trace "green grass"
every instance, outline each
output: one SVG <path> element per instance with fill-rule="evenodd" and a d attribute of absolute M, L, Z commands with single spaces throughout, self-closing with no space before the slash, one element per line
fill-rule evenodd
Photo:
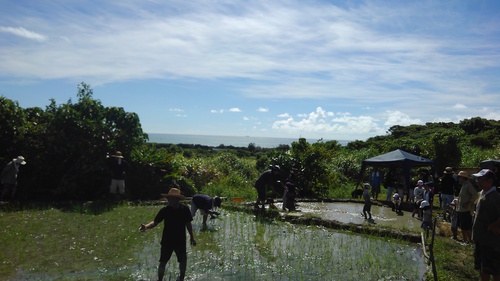
<path fill-rule="evenodd" d="M 51 274 L 67 272 L 78 272 L 90 269 L 113 270 L 133 264 L 133 254 L 144 247 L 145 241 L 138 229 L 141 223 L 150 222 L 158 212 L 156 208 L 145 206 L 131 206 L 123 205 L 115 206 L 108 210 L 93 209 L 89 206 L 76 205 L 69 208 L 64 208 L 38 207 L 16 211 L 14 208 L 0 211 L 0 243 L 2 247 L 0 254 L 0 280 L 7 280 L 14 276 L 19 269 L 25 272 Z"/>

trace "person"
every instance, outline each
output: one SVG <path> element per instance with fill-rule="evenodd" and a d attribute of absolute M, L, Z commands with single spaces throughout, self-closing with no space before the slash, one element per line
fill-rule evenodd
<path fill-rule="evenodd" d="M 421 202 L 423 199 L 424 188 L 423 187 L 424 183 L 423 180 L 419 180 L 417 181 L 417 185 L 414 189 L 414 193 L 413 191 L 414 197 L 414 208 L 412 214 L 412 216 L 413 218 L 416 213 L 418 218 L 421 218 L 422 216 L 421 212 L 419 207 L 420 207 Z"/>
<path fill-rule="evenodd" d="M 432 210 L 432 209 L 434 198 L 434 194 L 433 189 L 434 185 L 433 181 L 428 181 L 430 182 L 425 182 L 424 185 L 423 200 L 427 201 L 428 203 L 431 207 L 431 212 Z"/>
<path fill-rule="evenodd" d="M 270 165 L 269 169 L 262 173 L 256 181 L 254 187 L 257 189 L 258 197 L 254 207 L 257 211 L 260 205 L 263 212 L 265 209 L 265 205 L 267 201 L 267 186 L 271 186 L 274 189 L 275 186 L 281 184 L 279 180 L 280 166 L 276 165 Z"/>
<path fill-rule="evenodd" d="M 378 197 L 380 193 L 380 186 L 383 181 L 383 175 L 381 171 L 379 171 L 378 167 L 375 167 L 370 176 L 370 179 L 372 194 L 374 200 L 378 200 Z"/>
<path fill-rule="evenodd" d="M 363 196 L 364 200 L 363 213 L 364 218 L 370 221 L 372 221 L 371 208 L 372 203 L 370 193 L 370 184 L 368 183 L 364 183 L 363 188 Z"/>
<path fill-rule="evenodd" d="M 458 223 L 457 223 L 461 230 L 464 243 L 472 243 L 472 225 L 473 219 L 472 215 L 474 211 L 474 204 L 478 197 L 478 193 L 472 184 L 469 180 L 468 173 L 464 171 L 460 171 L 458 174 L 458 179 L 461 186 L 458 198 L 457 210 L 458 216 Z"/>
<path fill-rule="evenodd" d="M 452 239 L 454 240 L 458 240 L 458 213 L 457 211 L 458 199 L 454 199 L 448 206 L 447 211 L 448 214 L 450 219 L 450 228 L 453 234 Z"/>
<path fill-rule="evenodd" d="M 480 271 L 480 276 L 481 280 L 490 280 L 491 275 L 496 280 L 500 280 L 500 194 L 496 192 L 496 188 L 494 184 L 496 179 L 494 172 L 488 169 L 484 169 L 473 175 L 477 180 L 478 185 L 481 190 L 476 208 L 476 212 L 473 224 L 472 233 L 472 239 L 474 242 L 474 265 L 475 269 Z"/>
<path fill-rule="evenodd" d="M 295 199 L 297 191 L 294 183 L 295 181 L 295 173 L 296 172 L 292 171 L 286 181 L 284 194 L 283 197 L 283 204 L 282 209 L 284 210 L 288 209 L 288 211 L 295 211 Z"/>
<path fill-rule="evenodd" d="M 396 193 L 393 195 L 392 206 L 392 211 L 395 211 L 397 213 L 401 213 L 401 207 L 402 199 L 399 194 L 400 193 Z"/>
<path fill-rule="evenodd" d="M 443 221 L 447 220 L 446 219 L 446 210 L 448 206 L 449 202 L 450 204 L 454 198 L 454 197 L 456 182 L 453 176 L 454 173 L 452 168 L 450 167 L 446 167 L 445 169 L 443 178 L 441 179 L 440 186 L 440 190 L 439 190 L 441 194 L 440 197 L 442 204 L 443 217 Z"/>
<path fill-rule="evenodd" d="M 432 227 L 432 217 L 431 206 L 429 202 L 425 200 L 424 199 L 421 203 L 420 207 L 422 210 L 423 215 L 421 227 L 422 228 L 426 230 L 427 229 L 431 229 Z"/>
<path fill-rule="evenodd" d="M 191 216 L 194 218 L 196 212 L 199 208 L 200 213 L 203 217 L 203 227 L 206 228 L 207 226 L 207 219 L 209 214 L 213 218 L 215 218 L 214 215 L 219 215 L 219 212 L 212 210 L 219 207 L 220 207 L 222 202 L 221 198 L 217 196 L 213 198 L 207 195 L 201 194 L 195 194 L 191 200 Z"/>
<path fill-rule="evenodd" d="M 0 200 L 4 200 L 10 191 L 10 199 L 14 198 L 17 188 L 17 179 L 20 165 L 25 165 L 26 163 L 24 156 L 19 156 L 15 158 L 6 165 L 2 171 L 1 176 L 1 181 L 3 185 L 3 190 L 0 197 Z"/>
<path fill-rule="evenodd" d="M 180 274 L 177 280 L 180 281 L 184 280 L 186 271 L 187 263 L 186 238 L 186 228 L 190 236 L 190 243 L 192 246 L 196 246 L 191 223 L 192 219 L 191 213 L 188 207 L 180 202 L 181 200 L 185 200 L 185 198 L 177 188 L 171 188 L 166 196 L 168 203 L 168 205 L 160 209 L 154 220 L 146 224 L 141 224 L 140 231 L 143 232 L 156 226 L 163 221 L 164 225 L 161 242 L 161 251 L 158 269 L 158 280 L 163 280 L 166 265 L 174 251 L 176 255 L 179 265 Z"/>
<path fill-rule="evenodd" d="M 117 193 L 118 188 L 118 194 L 122 197 L 125 193 L 125 176 L 129 173 L 130 167 L 128 162 L 124 158 L 121 151 L 116 151 L 115 154 L 108 158 L 108 165 L 111 172 L 111 181 L 109 193 L 114 197 Z"/>
<path fill-rule="evenodd" d="M 385 178 L 384 183 L 383 183 L 385 188 L 387 189 L 387 193 L 386 200 L 387 202 L 391 202 L 392 196 L 396 182 L 396 179 L 395 170 L 391 169 L 393 170 L 390 170 Z"/>

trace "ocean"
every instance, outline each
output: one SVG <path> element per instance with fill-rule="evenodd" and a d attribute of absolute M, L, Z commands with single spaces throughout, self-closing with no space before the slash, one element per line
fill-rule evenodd
<path fill-rule="evenodd" d="M 170 134 L 148 133 L 150 143 L 182 144 L 203 145 L 213 147 L 217 147 L 221 145 L 239 147 L 248 147 L 249 143 L 254 143 L 256 147 L 269 148 L 274 148 L 280 145 L 291 145 L 292 142 L 297 142 L 299 138 L 280 138 L 262 137 L 240 136 L 226 136 L 204 135 L 174 134 Z M 318 139 L 306 139 L 307 142 L 312 144 L 318 141 Z M 341 145 L 345 145 L 350 141 L 340 140 L 338 141 Z M 325 138 L 323 141 L 327 141 Z"/>

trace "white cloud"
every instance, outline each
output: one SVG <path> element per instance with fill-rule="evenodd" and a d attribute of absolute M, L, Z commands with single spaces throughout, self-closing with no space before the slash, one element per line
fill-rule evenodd
<path fill-rule="evenodd" d="M 240 112 L 242 111 L 238 108 L 231 108 L 230 107 L 229 112 Z"/>
<path fill-rule="evenodd" d="M 396 125 L 406 126 L 414 124 L 423 124 L 423 122 L 419 119 L 413 119 L 409 116 L 399 111 L 391 111 L 387 110 L 384 115 L 387 119 L 385 123 L 384 122 L 384 126 L 390 127 Z"/>
<path fill-rule="evenodd" d="M 260 107 L 256 110 L 259 112 L 269 112 L 269 109 L 267 108 Z"/>
<path fill-rule="evenodd" d="M 212 113 L 223 113 L 224 111 L 224 109 L 217 110 L 213 109 L 209 111 Z"/>
<path fill-rule="evenodd" d="M 291 117 L 290 114 L 286 113 L 282 113 L 284 114 L 280 114 L 276 117 L 283 118 L 287 118 Z"/>
<path fill-rule="evenodd" d="M 307 117 L 300 120 L 295 120 L 291 116 L 284 120 L 279 120 L 273 123 L 273 129 L 291 132 L 311 132 L 321 137 L 319 133 L 333 135 L 338 139 L 343 137 L 350 136 L 358 138 L 366 138 L 374 134 L 383 134 L 385 130 L 379 127 L 375 119 L 367 116 L 351 116 L 350 113 L 343 113 L 334 118 L 335 114 L 332 112 L 324 110 L 322 107 L 318 107 L 315 111 L 308 114 Z"/>
<path fill-rule="evenodd" d="M 184 110 L 179 108 L 170 108 L 169 111 L 178 112 L 184 112 Z"/>
<path fill-rule="evenodd" d="M 17 28 L 11 27 L 6 27 L 0 26 L 0 32 L 8 33 L 21 37 L 28 39 L 33 40 L 40 42 L 44 41 L 48 38 L 47 37 L 38 33 L 31 31 L 28 30 L 22 27 L 15 27 Z"/>
<path fill-rule="evenodd" d="M 467 106 L 463 104 L 458 103 L 454 105 L 453 108 L 456 109 L 466 109 L 467 107 Z"/>

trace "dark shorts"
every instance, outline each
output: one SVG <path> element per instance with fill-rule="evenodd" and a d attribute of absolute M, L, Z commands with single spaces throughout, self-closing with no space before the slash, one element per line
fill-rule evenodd
<path fill-rule="evenodd" d="M 179 263 L 188 261 L 187 260 L 186 245 L 185 241 L 184 243 L 179 243 L 175 245 L 162 245 L 161 248 L 161 253 L 159 262 L 168 262 L 173 252 L 175 252 L 177 257 L 177 260 Z"/>
<path fill-rule="evenodd" d="M 363 212 L 367 211 L 365 212 L 371 212 L 371 204 L 365 204 L 363 208 Z"/>
<path fill-rule="evenodd" d="M 372 192 L 380 193 L 380 184 L 372 184 Z"/>
<path fill-rule="evenodd" d="M 481 245 L 475 244 L 474 255 L 474 266 L 476 270 L 480 270 L 482 273 L 496 276 L 500 276 L 500 248 L 487 245 Z"/>
<path fill-rule="evenodd" d="M 266 194 L 266 190 L 265 186 L 257 186 L 259 187 L 255 187 L 257 191 L 258 195 L 258 199 L 261 200 L 265 200 L 267 198 Z"/>
<path fill-rule="evenodd" d="M 458 212 L 458 217 L 457 226 L 458 226 L 463 230 L 472 230 L 473 221 L 472 219 L 472 215 L 468 211 L 466 212 Z"/>

